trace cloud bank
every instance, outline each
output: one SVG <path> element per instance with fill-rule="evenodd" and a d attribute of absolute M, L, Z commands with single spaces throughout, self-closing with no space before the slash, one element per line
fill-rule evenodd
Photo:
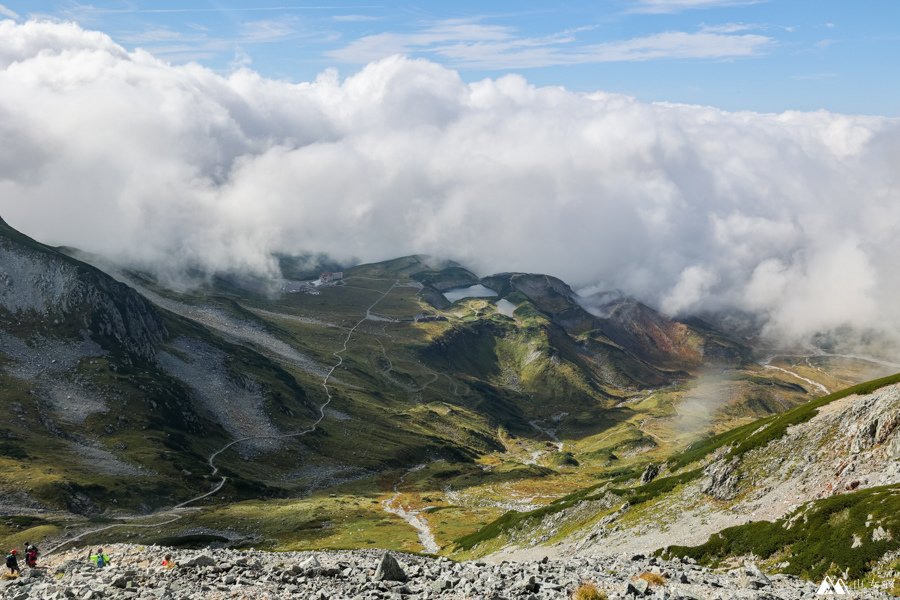
<path fill-rule="evenodd" d="M 28 234 L 51 243 L 72 245 L 146 268 L 168 271 L 199 265 L 212 270 L 275 272 L 271 253 L 325 252 L 339 259 L 378 260 L 417 252 L 457 259 L 479 271 L 517 270 L 552 273 L 577 286 L 616 287 L 672 314 L 735 308 L 760 316 L 772 336 L 794 341 L 840 326 L 900 330 L 900 235 L 900 124 L 897 120 L 816 112 L 779 114 L 731 113 L 708 107 L 642 103 L 621 95 L 573 93 L 561 88 L 538 88 L 516 75 L 465 84 L 456 72 L 427 61 L 395 57 L 371 64 L 345 79 L 327 71 L 311 82 L 295 84 L 265 79 L 245 68 L 225 77 L 196 65 L 170 66 L 141 51 L 127 52 L 104 35 L 69 24 L 3 21 L 0 30 L 0 215 Z"/>

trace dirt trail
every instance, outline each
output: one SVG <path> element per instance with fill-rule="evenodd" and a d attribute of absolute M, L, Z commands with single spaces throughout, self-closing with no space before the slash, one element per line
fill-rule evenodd
<path fill-rule="evenodd" d="M 426 552 L 436 554 L 440 551 L 440 547 L 437 543 L 429 524 L 425 518 L 421 516 L 421 511 L 405 508 L 399 501 L 399 497 L 401 493 L 399 489 L 409 474 L 423 469 L 427 465 L 421 464 L 412 468 L 402 475 L 398 481 L 393 487 L 394 495 L 382 503 L 383 508 L 386 512 L 398 516 L 406 522 L 417 531 L 419 540 Z"/>
<path fill-rule="evenodd" d="M 381 330 L 381 334 L 370 331 L 365 333 L 372 336 L 381 349 L 382 355 L 388 366 L 381 371 L 383 376 L 392 383 L 412 396 L 423 393 L 428 388 L 439 380 L 440 376 L 443 375 L 447 378 L 451 386 L 447 391 L 458 398 L 460 396 L 457 385 L 454 380 L 447 375 L 442 373 L 438 373 L 427 366 L 420 360 L 415 361 L 418 366 L 429 373 L 430 379 L 423 384 L 418 384 L 412 385 L 402 382 L 392 375 L 394 368 L 393 362 L 388 355 L 385 345 L 378 336 L 380 335 L 390 340 L 394 341 L 396 337 L 386 331 L 387 325 L 384 325 Z"/>
<path fill-rule="evenodd" d="M 564 443 L 560 439 L 557 434 L 555 429 L 545 427 L 539 424 L 539 422 L 535 420 L 529 422 L 529 424 L 536 430 L 546 435 L 556 444 L 558 451 L 562 452 L 564 447 Z"/>
<path fill-rule="evenodd" d="M 348 330 L 341 348 L 331 354 L 338 360 L 327 372 L 324 377 L 322 383 L 326 396 L 326 401 L 318 407 L 319 416 L 310 426 L 300 431 L 272 436 L 251 436 L 231 441 L 210 455 L 207 462 L 211 469 L 211 476 L 216 477 L 220 471 L 215 464 L 215 459 L 222 453 L 235 445 L 246 441 L 262 439 L 286 439 L 304 436 L 316 430 L 318 426 L 324 419 L 326 414 L 325 410 L 332 401 L 333 397 L 329 385 L 329 381 L 334 373 L 344 362 L 343 354 L 347 351 L 349 343 L 353 335 L 360 325 L 366 321 L 371 310 L 397 286 L 397 280 L 375 300 L 366 310 L 366 315 Z M 194 503 L 219 491 L 227 481 L 227 476 L 222 476 L 218 484 L 210 491 L 176 505 L 175 508 L 181 508 Z"/>
<path fill-rule="evenodd" d="M 765 369 L 774 370 L 782 372 L 798 379 L 818 389 L 827 395 L 831 392 L 827 387 L 820 383 L 787 369 L 770 364 L 774 359 L 783 355 L 773 355 L 766 359 L 762 364 Z"/>
<path fill-rule="evenodd" d="M 59 543 L 41 554 L 44 556 L 49 556 L 62 548 L 77 541 L 81 541 L 87 536 L 117 527 L 148 528 L 152 528 L 162 526 L 176 521 L 182 519 L 182 511 L 174 512 L 178 509 L 173 508 L 150 515 L 144 515 L 128 517 L 119 517 L 119 519 L 126 522 L 115 523 L 81 532 L 76 536 Z M 169 516 L 170 518 L 164 521 L 146 524 L 129 523 L 126 521 L 150 518 L 157 516 Z"/>
<path fill-rule="evenodd" d="M 900 369 L 900 363 L 893 362 L 871 356 L 855 354 L 846 354 L 822 352 L 815 352 L 817 353 L 806 355 L 790 355 L 780 354 L 776 356 L 788 358 L 814 358 L 818 357 L 835 358 L 841 358 L 857 360 L 871 363 L 895 369 Z"/>
<path fill-rule="evenodd" d="M 864 361 L 895 369 L 900 369 L 900 364 L 868 356 L 847 354 L 823 354 L 823 356 L 847 358 Z"/>
<path fill-rule="evenodd" d="M 855 354 L 845 354 L 816 351 L 810 354 L 779 354 L 770 356 L 760 364 L 766 369 L 781 371 L 805 382 L 815 387 L 826 394 L 830 393 L 829 389 L 820 383 L 802 376 L 795 372 L 784 368 L 769 364 L 777 358 L 791 358 L 804 359 L 807 365 L 811 368 L 818 371 L 823 372 L 821 368 L 817 367 L 811 363 L 811 359 L 819 357 L 832 358 L 842 358 L 867 362 L 892 369 L 896 369 L 900 370 L 900 363 L 893 362 L 870 356 Z"/>
<path fill-rule="evenodd" d="M 529 421 L 529 425 L 537 431 L 549 437 L 555 444 L 559 452 L 562 452 L 564 448 L 564 444 L 559 438 L 555 429 L 542 426 L 537 420 Z M 548 452 L 545 450 L 536 450 L 531 453 L 530 458 L 526 460 L 524 464 L 529 465 L 537 464 L 537 462 L 542 456 Z"/>
<path fill-rule="evenodd" d="M 224 452 L 237 444 L 251 440 L 266 439 L 285 439 L 304 436 L 314 431 L 326 416 L 326 409 L 333 399 L 329 383 L 334 373 L 344 362 L 343 354 L 347 351 L 351 339 L 356 330 L 367 320 L 371 310 L 399 284 L 397 280 L 367 308 L 365 316 L 349 329 L 341 348 L 332 353 L 337 360 L 324 376 L 322 383 L 326 396 L 326 401 L 318 408 L 319 416 L 308 428 L 295 432 L 270 436 L 251 436 L 233 440 L 210 454 L 207 461 L 211 471 L 211 477 L 216 477 L 219 473 L 219 468 L 216 464 L 216 458 Z M 117 527 L 152 528 L 168 524 L 179 520 L 192 504 L 211 496 L 220 491 L 229 478 L 223 475 L 211 490 L 166 509 L 161 510 L 149 515 L 118 517 L 121 522 L 83 531 L 76 536 L 61 542 L 44 553 L 47 556 L 72 543 L 83 540 L 87 536 Z M 147 524 L 128 523 L 130 521 L 150 518 L 155 517 L 168 517 L 168 520 Z"/>

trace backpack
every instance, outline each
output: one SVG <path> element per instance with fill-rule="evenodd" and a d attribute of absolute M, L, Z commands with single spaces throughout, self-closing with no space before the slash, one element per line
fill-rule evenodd
<path fill-rule="evenodd" d="M 6 565 L 8 568 L 12 568 L 16 565 L 17 561 L 15 555 L 14 555 L 10 553 L 6 557 Z"/>
<path fill-rule="evenodd" d="M 103 554 L 99 554 L 98 556 L 97 554 L 97 566 L 100 567 L 104 567 L 105 565 L 105 558 Z"/>

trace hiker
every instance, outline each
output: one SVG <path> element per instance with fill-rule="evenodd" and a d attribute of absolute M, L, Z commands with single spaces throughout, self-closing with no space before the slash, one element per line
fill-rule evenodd
<path fill-rule="evenodd" d="M 25 559 L 26 565 L 30 568 L 36 568 L 37 559 L 39 554 L 37 547 L 29 542 L 26 542 L 25 547 Z"/>
<path fill-rule="evenodd" d="M 177 565 L 173 559 L 171 554 L 166 554 L 162 562 L 162 566 L 169 569 L 173 568 Z"/>
<path fill-rule="evenodd" d="M 95 554 L 89 554 L 88 560 L 92 563 L 98 568 L 102 568 L 106 566 L 110 563 L 110 557 L 106 554 L 104 552 L 102 548 L 98 548 Z"/>
<path fill-rule="evenodd" d="M 10 575 L 17 575 L 21 572 L 18 564 L 17 553 L 17 549 L 13 549 L 6 555 L 6 565 L 10 572 Z"/>

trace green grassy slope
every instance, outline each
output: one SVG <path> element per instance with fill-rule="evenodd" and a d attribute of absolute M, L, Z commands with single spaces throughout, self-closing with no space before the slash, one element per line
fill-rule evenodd
<path fill-rule="evenodd" d="M 708 542 L 697 547 L 670 546 L 660 553 L 675 556 L 688 556 L 714 566 L 732 557 L 751 554 L 771 562 L 776 562 L 780 571 L 819 581 L 826 574 L 840 575 L 855 580 L 863 578 L 887 554 L 900 550 L 900 540 L 893 536 L 882 537 L 875 532 L 879 529 L 890 532 L 900 531 L 900 486 L 895 485 L 867 489 L 810 502 L 775 522 L 764 521 L 728 528 L 712 536 Z"/>

